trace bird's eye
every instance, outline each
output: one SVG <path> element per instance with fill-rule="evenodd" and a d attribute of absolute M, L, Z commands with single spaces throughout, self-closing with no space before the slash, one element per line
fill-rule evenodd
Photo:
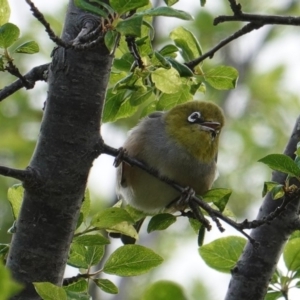
<path fill-rule="evenodd" d="M 190 116 L 189 114 L 188 121 L 192 123 L 193 123 L 200 119 L 201 117 L 201 116 L 200 112 L 193 112 Z"/>

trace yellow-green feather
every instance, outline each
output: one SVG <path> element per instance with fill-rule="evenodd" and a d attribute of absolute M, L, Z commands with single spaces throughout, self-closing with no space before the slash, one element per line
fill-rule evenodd
<path fill-rule="evenodd" d="M 172 138 L 180 145 L 184 147 L 192 156 L 203 162 L 210 162 L 215 159 L 218 149 L 218 139 L 219 135 L 217 135 L 215 139 L 212 139 L 210 133 L 206 131 L 200 130 L 200 124 L 191 124 L 188 120 L 188 116 L 198 110 L 205 121 L 212 121 L 219 122 L 223 127 L 224 123 L 224 116 L 220 107 L 211 102 L 201 101 L 190 101 L 190 102 L 179 105 L 167 112 L 165 118 L 167 134 Z"/>

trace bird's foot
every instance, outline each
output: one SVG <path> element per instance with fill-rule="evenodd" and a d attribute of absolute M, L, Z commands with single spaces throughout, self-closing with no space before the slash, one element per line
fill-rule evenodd
<path fill-rule="evenodd" d="M 180 197 L 178 197 L 171 201 L 166 207 L 167 208 L 173 208 L 177 211 L 184 211 L 189 205 L 189 203 L 195 194 L 195 192 L 192 188 L 188 187 L 186 187 L 181 194 Z"/>
<path fill-rule="evenodd" d="M 126 149 L 125 149 L 122 147 L 119 148 L 119 152 L 118 154 L 115 158 L 113 165 L 116 167 L 118 167 L 122 162 L 124 154 L 126 153 Z"/>

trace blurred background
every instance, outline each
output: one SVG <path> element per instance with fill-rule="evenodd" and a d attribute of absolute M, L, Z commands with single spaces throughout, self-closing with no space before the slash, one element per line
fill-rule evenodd
<path fill-rule="evenodd" d="M 213 59 L 205 61 L 203 65 L 204 72 L 215 65 L 231 65 L 239 71 L 239 81 L 236 89 L 229 91 L 216 91 L 207 86 L 206 94 L 197 94 L 195 98 L 215 101 L 224 108 L 227 122 L 221 137 L 218 165 L 220 175 L 214 186 L 228 188 L 233 190 L 228 206 L 233 212 L 237 220 L 241 221 L 246 218 L 250 220 L 255 218 L 262 200 L 263 182 L 270 179 L 271 171 L 256 161 L 271 153 L 282 153 L 300 110 L 299 96 L 300 92 L 299 72 L 300 66 L 300 50 L 299 28 L 290 26 L 267 26 L 238 39 L 216 53 Z M 104 293 L 98 299 L 111 300 L 130 300 L 141 299 L 146 287 L 151 283 L 161 279 L 172 280 L 184 286 L 187 299 L 217 300 L 224 298 L 231 275 L 219 273 L 205 265 L 198 253 L 197 237 L 190 227 L 187 220 L 182 219 L 164 232 L 147 234 L 143 228 L 139 243 L 150 247 L 166 259 L 163 265 L 143 276 L 122 279 L 112 276 L 104 276 L 120 286 L 121 294 L 112 296 Z M 47 84 L 39 82 L 33 90 L 21 90 L 0 103 L 0 165 L 25 169 L 33 152 L 38 135 L 41 121 L 43 104 L 46 99 Z M 169 32 L 180 24 L 192 31 L 200 41 L 204 53 L 241 27 L 239 22 L 221 24 L 213 27 L 213 19 L 220 14 L 231 14 L 227 0 L 208 0 L 204 8 L 200 7 L 200 1 L 192 0 L 182 0 L 173 7 L 187 11 L 196 19 L 192 22 L 180 21 L 170 18 L 157 18 L 153 21 L 157 32 L 153 42 L 155 48 L 159 48 L 169 41 Z M 20 44 L 29 40 L 35 40 L 40 45 L 40 53 L 32 55 L 15 56 L 15 62 L 23 75 L 33 67 L 50 61 L 50 55 L 54 45 L 49 39 L 43 28 L 32 15 L 25 1 L 9 0 L 12 12 L 10 21 L 21 28 Z M 90 174 L 89 183 L 93 212 L 112 205 L 116 199 L 114 190 L 115 180 L 115 169 L 112 165 L 114 158 L 103 155 L 95 161 L 94 166 Z M 285 15 L 300 15 L 300 1 L 244 1 L 238 1 L 242 4 L 244 12 Z M 0 177 L 0 243 L 9 243 L 11 236 L 6 231 L 12 226 L 12 215 L 7 199 L 7 188 L 18 182 L 8 178 Z M 132 117 L 102 126 L 102 133 L 106 143 L 115 147 L 121 147 L 128 131 L 139 119 L 139 112 Z M 34 0 L 35 4 L 45 16 L 56 33 L 60 35 L 68 1 L 52 1 Z M 215 228 L 205 236 L 205 243 L 227 235 L 238 235 L 238 233 L 224 225 L 226 232 L 221 234 Z M 6 73 L 0 73 L 0 89 L 12 82 L 16 78 Z M 122 244 L 114 240 L 108 251 L 112 251 Z M 300 293 L 296 291 L 290 294 L 292 300 L 298 299 Z M 66 269 L 67 276 L 76 274 L 77 270 Z M 161 5 L 164 1 L 152 0 L 153 5 Z"/>

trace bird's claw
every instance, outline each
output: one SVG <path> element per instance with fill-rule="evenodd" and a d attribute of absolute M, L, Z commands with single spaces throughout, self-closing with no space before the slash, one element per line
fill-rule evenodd
<path fill-rule="evenodd" d="M 113 165 L 114 167 L 118 167 L 121 163 L 123 159 L 124 154 L 126 153 L 126 149 L 125 149 L 122 147 L 119 148 L 119 152 L 118 154 L 115 158 Z"/>

